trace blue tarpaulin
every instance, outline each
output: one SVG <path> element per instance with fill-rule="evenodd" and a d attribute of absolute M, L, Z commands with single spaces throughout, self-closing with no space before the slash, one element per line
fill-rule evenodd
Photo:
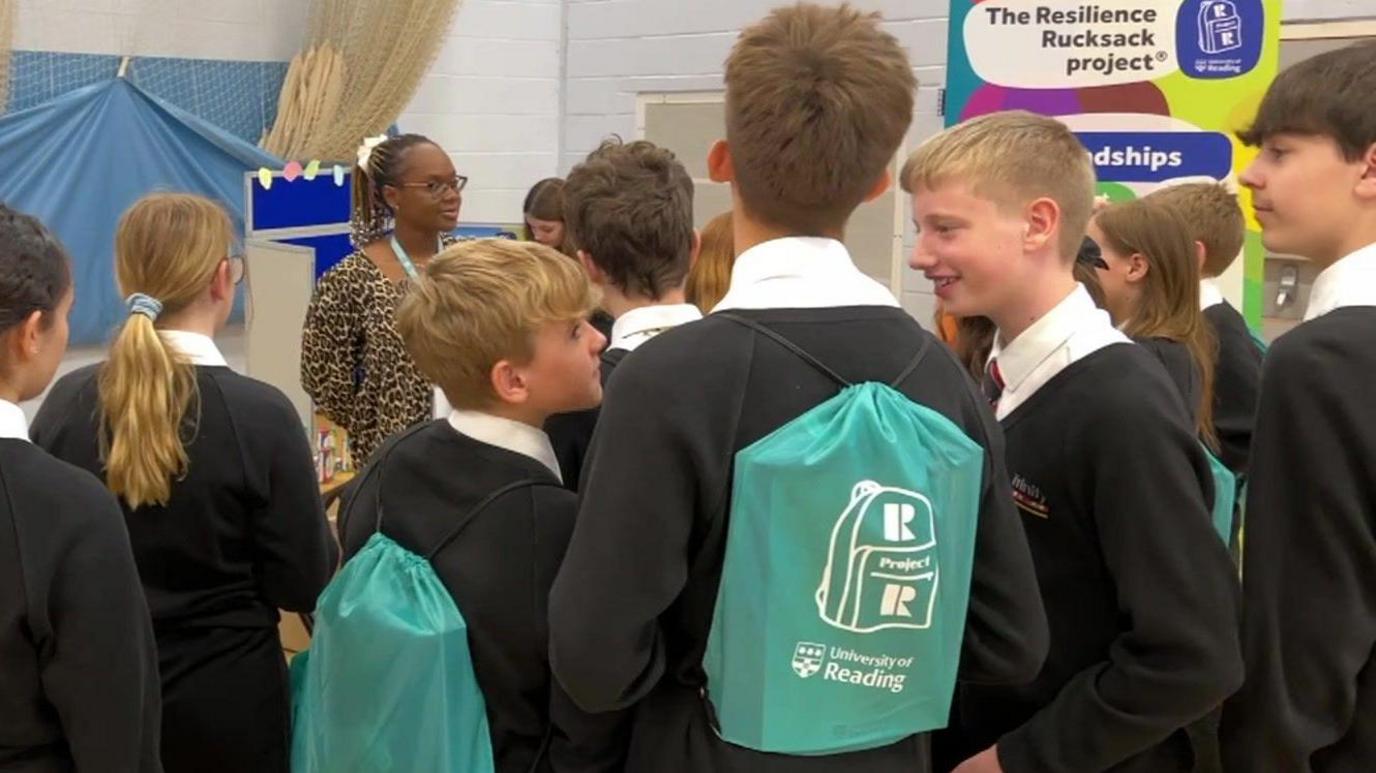
<path fill-rule="evenodd" d="M 113 243 L 118 219 L 138 198 L 155 191 L 193 192 L 219 201 L 233 217 L 238 234 L 243 234 L 244 172 L 266 166 L 279 169 L 282 163 L 272 155 L 207 122 L 150 95 L 121 78 L 77 89 L 45 104 L 0 117 L 0 202 L 39 218 L 61 238 L 72 257 L 77 297 L 71 319 L 73 343 L 102 343 L 126 315 L 114 278 Z"/>

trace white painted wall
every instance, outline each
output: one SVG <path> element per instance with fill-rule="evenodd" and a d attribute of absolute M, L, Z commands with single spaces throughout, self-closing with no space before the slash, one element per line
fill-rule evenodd
<path fill-rule="evenodd" d="M 1288 21 L 1358 18 L 1376 18 L 1376 0 L 1284 0 L 1283 5 L 1284 18 Z"/>
<path fill-rule="evenodd" d="M 567 0 L 568 32 L 561 173 L 566 171 L 610 133 L 634 136 L 636 94 L 643 92 L 721 90 L 724 61 L 741 27 L 758 19 L 779 2 L 759 0 Z M 943 0 L 858 0 L 854 5 L 883 14 L 886 28 L 907 47 L 920 86 L 909 147 L 941 128 L 941 119 L 937 114 L 937 95 L 945 76 L 947 3 Z M 903 304 L 921 320 L 930 319 L 933 300 L 925 280 L 905 268 Z"/>
<path fill-rule="evenodd" d="M 465 222 L 520 223 L 521 206 L 528 188 L 539 179 L 556 174 L 560 128 L 561 58 L 564 10 L 562 0 L 465 0 L 441 53 L 398 122 L 400 129 L 424 134 L 449 149 L 459 172 L 471 178 L 464 196 L 462 218 Z"/>
<path fill-rule="evenodd" d="M 310 0 L 18 0 L 14 49 L 79 53 L 197 58 L 256 61 L 288 61 L 302 45 L 309 15 Z"/>

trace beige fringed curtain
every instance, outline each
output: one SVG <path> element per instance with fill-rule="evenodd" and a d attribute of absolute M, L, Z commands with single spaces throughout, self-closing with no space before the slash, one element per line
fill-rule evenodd
<path fill-rule="evenodd" d="M 260 144 L 263 148 L 284 159 L 350 160 L 364 137 L 380 134 L 398 118 L 442 45 L 461 0 L 314 0 L 309 38 L 302 52 L 292 60 L 281 92 L 277 119 Z"/>
<path fill-rule="evenodd" d="M 13 39 L 14 21 L 16 0 L 0 0 L 0 114 L 5 112 L 8 99 L 10 76 L 10 68 Z"/>

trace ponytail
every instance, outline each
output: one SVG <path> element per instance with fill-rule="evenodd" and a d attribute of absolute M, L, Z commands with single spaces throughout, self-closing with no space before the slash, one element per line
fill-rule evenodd
<path fill-rule="evenodd" d="M 181 438 L 180 425 L 198 395 L 194 365 L 169 349 L 157 332 L 152 318 L 144 313 L 131 312 L 112 345 L 99 382 L 100 401 L 104 417 L 102 443 L 108 488 L 132 507 L 168 504 L 172 479 L 184 477 L 189 460 Z"/>

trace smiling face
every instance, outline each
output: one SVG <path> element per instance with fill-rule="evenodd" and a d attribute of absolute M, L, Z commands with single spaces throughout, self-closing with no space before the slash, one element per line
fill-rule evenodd
<path fill-rule="evenodd" d="M 1326 136 L 1290 134 L 1278 134 L 1262 140 L 1260 153 L 1240 177 L 1240 182 L 1252 191 L 1256 217 L 1262 228 L 1263 243 L 1269 251 L 1304 256 L 1325 267 L 1361 245 L 1350 246 L 1344 237 L 1352 231 L 1351 223 L 1361 221 L 1363 207 L 1357 193 L 1369 168 L 1364 157 L 1349 162 L 1343 155 L 1336 141 Z"/>
<path fill-rule="evenodd" d="M 1023 218 L 1010 214 L 993 201 L 977 195 L 964 185 L 950 183 L 931 188 L 919 185 L 913 192 L 913 218 L 918 230 L 916 247 L 910 261 L 911 267 L 922 272 L 932 282 L 945 310 L 958 317 L 997 315 L 999 309 L 1007 307 L 1009 298 L 1017 289 L 1019 272 L 1024 269 L 1022 243 L 1027 225 Z"/>

